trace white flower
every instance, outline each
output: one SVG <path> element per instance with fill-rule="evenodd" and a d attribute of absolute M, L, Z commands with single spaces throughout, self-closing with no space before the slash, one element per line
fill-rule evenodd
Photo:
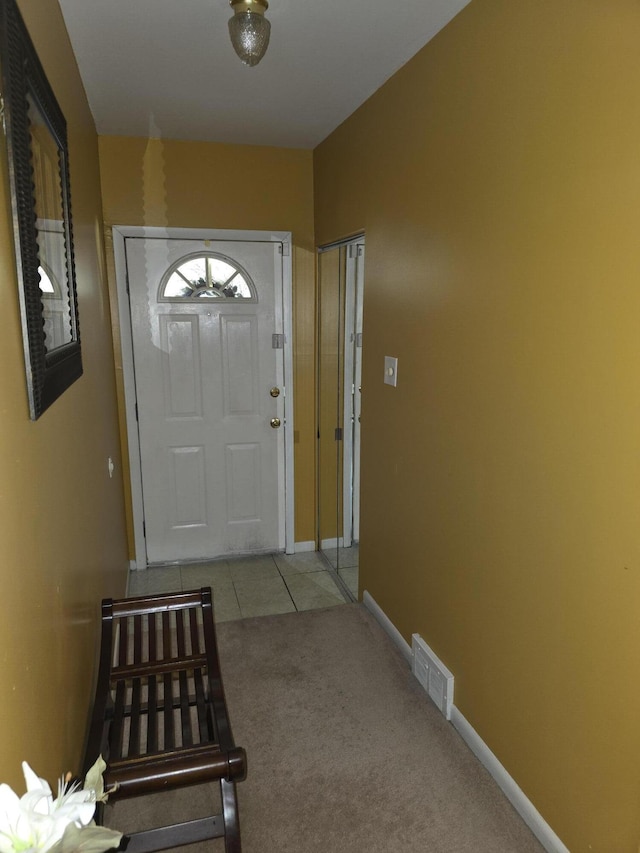
<path fill-rule="evenodd" d="M 105 766 L 101 757 L 88 774 L 84 789 L 80 789 L 78 785 L 66 785 L 62 778 L 59 783 L 58 797 L 54 800 L 49 784 L 35 774 L 26 762 L 22 764 L 27 791 L 20 799 L 7 784 L 0 784 L 0 853 L 30 853 L 37 851 L 56 853 L 69 853 L 80 850 L 94 853 L 118 846 L 121 834 L 105 828 L 95 826 L 92 822 L 98 796 L 104 798 L 102 775 Z"/>

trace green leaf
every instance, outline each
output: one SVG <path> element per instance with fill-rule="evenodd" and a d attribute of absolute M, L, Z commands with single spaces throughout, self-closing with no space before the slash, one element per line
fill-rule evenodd
<path fill-rule="evenodd" d="M 103 775 L 107 765 L 100 754 L 95 763 L 89 770 L 86 775 L 83 788 L 84 790 L 91 789 L 95 791 L 97 802 L 106 802 L 108 794 L 105 795 Z"/>
<path fill-rule="evenodd" d="M 67 827 L 61 839 L 50 849 L 49 853 L 100 853 L 109 849 L 118 847 L 122 838 L 122 833 L 103 827 L 92 825 L 79 828 L 72 822 Z"/>

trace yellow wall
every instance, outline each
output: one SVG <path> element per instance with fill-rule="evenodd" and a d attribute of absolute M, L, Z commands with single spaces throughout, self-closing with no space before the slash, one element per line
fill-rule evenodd
<path fill-rule="evenodd" d="M 475 0 L 315 151 L 316 233 L 319 244 L 365 228 L 367 245 L 362 420 L 361 582 L 405 636 L 420 632 L 456 675 L 456 704 L 572 852 L 635 853 L 640 839 L 640 393 L 640 106 L 640 5 L 635 0 Z M 383 385 L 383 355 L 399 357 L 398 389 Z"/>
<path fill-rule="evenodd" d="M 64 770 L 78 771 L 92 686 L 100 598 L 124 593 L 127 561 L 113 362 L 102 236 L 97 138 L 56 0 L 22 0 L 19 5 L 68 124 L 72 202 L 84 375 L 35 422 L 30 422 L 26 390 L 4 137 L 0 136 L 0 287 L 5 320 L 0 338 L 0 363 L 4 366 L 0 399 L 0 519 L 0 585 L 2 589 L 0 628 L 0 679 L 3 687 L 0 715 L 0 780 L 24 791 L 20 762 L 26 760 L 53 784 Z M 108 479 L 107 459 L 111 455 L 117 467 L 113 479 Z"/>
<path fill-rule="evenodd" d="M 315 356 L 314 304 L 315 260 L 313 239 L 312 156 L 310 151 L 224 144 L 121 137 L 101 137 L 99 141 L 105 224 L 252 230 L 292 231 L 295 370 L 295 470 L 296 474 L 295 541 L 309 541 L 315 538 L 314 434 L 315 408 L 314 382 Z M 115 305 L 115 286 L 112 280 L 112 300 Z M 120 386 L 122 365 L 118 363 Z"/>

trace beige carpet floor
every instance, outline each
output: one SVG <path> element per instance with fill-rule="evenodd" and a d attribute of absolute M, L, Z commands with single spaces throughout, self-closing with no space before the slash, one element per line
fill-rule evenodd
<path fill-rule="evenodd" d="M 398 851 L 440 853 L 539 853 L 543 849 L 465 744 L 428 699 L 395 646 L 362 605 L 352 604 L 321 610 L 255 618 L 220 624 L 217 630 L 227 702 L 236 742 L 247 749 L 249 777 L 238 786 L 243 853 L 389 853 Z M 124 831 L 206 813 L 213 792 L 206 787 L 119 802 L 108 808 L 105 822 Z M 223 851 L 224 843 L 221 839 L 187 848 L 193 853 Z"/>

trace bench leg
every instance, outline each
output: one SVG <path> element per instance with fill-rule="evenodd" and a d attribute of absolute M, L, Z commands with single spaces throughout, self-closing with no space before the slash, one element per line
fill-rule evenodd
<path fill-rule="evenodd" d="M 226 853 L 241 853 L 240 831 L 236 791 L 236 783 L 222 779 L 220 782 L 221 789 L 223 813 L 225 830 L 225 849 Z"/>

